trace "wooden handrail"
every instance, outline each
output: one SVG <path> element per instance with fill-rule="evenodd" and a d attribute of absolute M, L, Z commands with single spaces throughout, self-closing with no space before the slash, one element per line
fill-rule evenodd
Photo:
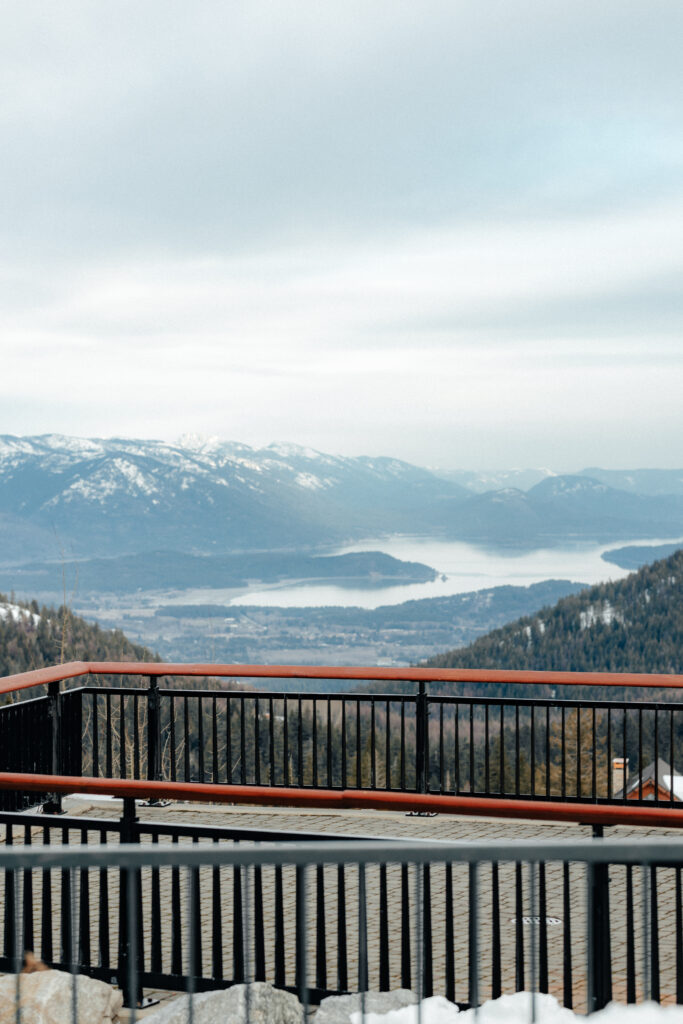
<path fill-rule="evenodd" d="M 260 678 L 368 681 L 389 682 L 470 682 L 527 685 L 575 686 L 670 689 L 683 688 L 683 675 L 673 674 L 466 669 L 390 668 L 371 666 L 249 665 L 190 664 L 150 662 L 82 662 L 78 661 L 0 678 L 0 693 L 7 693 L 85 675 L 182 676 L 254 679 Z"/>
<path fill-rule="evenodd" d="M 383 791 L 296 788 L 184 782 L 175 782 L 14 773 L 0 773 L 0 789 L 66 794 L 75 793 L 141 800 L 156 798 L 180 801 L 330 809 L 360 809 L 390 811 L 402 813 L 422 811 L 456 815 L 603 825 L 633 825 L 655 827 L 683 828 L 683 805 L 659 806 L 625 804 L 613 805 L 482 797 L 454 796 Z"/>

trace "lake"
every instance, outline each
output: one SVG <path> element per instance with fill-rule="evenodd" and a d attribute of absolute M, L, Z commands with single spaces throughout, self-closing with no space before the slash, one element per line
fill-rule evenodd
<path fill-rule="evenodd" d="M 288 583 L 261 587 L 232 598 L 230 604 L 293 607 L 306 607 L 334 605 L 373 608 L 414 599 L 440 597 L 505 585 L 526 586 L 548 579 L 566 579 L 590 584 L 623 578 L 630 572 L 600 558 L 603 552 L 630 544 L 651 545 L 683 541 L 679 538 L 639 540 L 541 549 L 527 552 L 505 552 L 488 550 L 467 543 L 442 541 L 418 537 L 398 536 L 391 538 L 374 539 L 330 552 L 336 554 L 358 551 L 380 550 L 401 560 L 422 562 L 437 570 L 441 576 L 434 582 L 368 588 L 339 586 L 334 584 Z"/>

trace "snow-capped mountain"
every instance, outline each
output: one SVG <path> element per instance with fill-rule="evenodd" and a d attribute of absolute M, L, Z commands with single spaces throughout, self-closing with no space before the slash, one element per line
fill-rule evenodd
<path fill-rule="evenodd" d="M 342 542 L 365 535 L 415 528 L 416 515 L 425 510 L 417 528 L 424 527 L 435 502 L 463 499 L 464 489 L 409 464 L 390 458 L 350 458 L 330 455 L 293 445 L 274 444 L 262 449 L 216 439 L 184 438 L 178 443 L 121 439 L 81 439 L 49 435 L 29 438 L 0 437 L 0 539 L 5 563 L 58 554 L 60 546 L 75 555 L 113 554 L 163 548 L 200 552 L 312 546 Z"/>
<path fill-rule="evenodd" d="M 398 532 L 470 541 L 487 545 L 538 546 L 570 539 L 615 540 L 683 536 L 683 496 L 628 493 L 586 475 L 562 476 L 547 473 L 529 490 L 504 485 L 479 494 L 427 470 L 393 458 L 345 457 L 281 442 L 262 448 L 216 438 L 185 437 L 176 443 L 135 439 L 83 439 L 54 435 L 34 437 L 0 436 L 0 563 L 5 565 L 50 559 L 101 557 L 164 549 L 199 554 L 245 551 L 322 548 Z"/>

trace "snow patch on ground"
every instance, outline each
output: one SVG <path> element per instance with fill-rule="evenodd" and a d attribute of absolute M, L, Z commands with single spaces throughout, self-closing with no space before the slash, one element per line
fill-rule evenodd
<path fill-rule="evenodd" d="M 40 616 L 27 609 L 11 603 L 0 605 L 0 620 L 5 621 L 10 619 L 16 622 L 23 620 L 31 620 L 35 626 L 40 620 Z"/>
<path fill-rule="evenodd" d="M 385 1014 L 367 1013 L 363 1019 L 366 1024 L 419 1024 L 453 1024 L 528 1024 L 533 1019 L 539 1024 L 578 1024 L 585 1021 L 586 1017 L 561 1006 L 553 996 L 545 994 L 535 994 L 535 1012 L 532 1017 L 532 997 L 530 993 L 522 992 L 488 1001 L 476 1010 L 459 1011 L 456 1005 L 439 996 L 423 1000 L 419 1009 L 419 1018 L 417 1005 L 406 1006 Z M 614 1003 L 589 1017 L 596 1024 L 683 1024 L 683 1006 L 662 1007 L 658 1004 L 650 1002 L 642 1004 L 626 1006 Z M 350 1016 L 351 1024 L 361 1024 L 361 1013 L 353 1012 Z"/>

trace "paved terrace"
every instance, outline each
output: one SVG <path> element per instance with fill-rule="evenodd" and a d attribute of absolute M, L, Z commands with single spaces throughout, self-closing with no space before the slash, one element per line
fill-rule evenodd
<path fill-rule="evenodd" d="M 587 826 L 452 816 L 419 817 L 391 812 L 306 810 L 174 804 L 159 809 L 137 805 L 139 820 L 338 835 L 408 839 L 481 841 L 486 840 L 573 839 L 590 837 L 592 831 Z M 464 1003 L 468 997 L 467 936 L 468 932 L 467 865 L 453 866 L 453 909 L 446 906 L 444 867 L 436 865 L 431 872 L 431 902 L 435 993 L 445 991 L 445 915 L 454 914 L 456 998 Z M 658 879 L 662 1002 L 675 1002 L 675 944 L 674 879 L 672 870 L 659 868 Z M 563 930 L 562 865 L 547 864 L 547 893 L 549 988 L 562 1002 Z M 626 1000 L 626 907 L 625 868 L 610 867 L 614 999 Z M 583 866 L 573 865 L 570 870 L 572 897 L 572 958 L 576 1009 L 582 1010 L 585 997 L 585 895 Z M 500 864 L 502 968 L 502 991 L 514 992 L 515 895 L 513 866 Z M 484 865 L 479 872 L 480 991 L 484 999 L 490 992 L 490 868 Z M 379 869 L 367 867 L 370 988 L 379 988 L 378 962 L 379 918 Z M 388 865 L 389 935 L 397 937 L 390 958 L 391 987 L 400 987 L 400 868 Z M 324 869 L 328 982 L 336 983 L 337 869 L 328 867 Z M 350 988 L 357 983 L 357 871 L 346 871 L 346 897 Z M 232 976 L 232 871 L 221 868 L 223 959 L 225 977 Z M 71 797 L 63 801 L 67 814 L 101 819 L 120 818 L 121 801 Z M 202 869 L 202 957 L 204 974 L 211 974 L 211 869 Z M 170 969 L 171 902 L 170 897 L 170 871 L 161 870 L 164 969 Z M 264 868 L 263 877 L 266 929 L 265 939 L 267 963 L 271 964 L 274 939 L 272 871 Z M 638 999 L 642 997 L 642 936 L 640 869 L 634 870 Z M 310 983 L 314 983 L 315 943 L 315 877 L 309 872 L 309 944 Z M 607 830 L 611 838 L 681 835 L 678 830 L 615 827 Z M 118 924 L 117 885 L 114 877 L 110 886 L 110 954 L 115 962 Z M 285 933 L 294 921 L 294 872 L 285 868 Z M 97 935 L 98 878 L 90 877 L 91 935 Z M 417 873 L 411 869 L 411 915 L 416 922 L 416 907 L 421 895 Z M 287 938 L 287 983 L 294 985 L 294 943 Z M 530 924 L 525 926 L 526 986 L 530 986 Z M 524 915 L 532 912 L 526 867 L 524 879 Z M 60 879 L 53 878 L 53 912 L 58 913 Z M 150 880 L 143 871 L 143 900 L 149 899 Z M 183 877 L 182 915 L 185 922 L 187 902 Z M 416 982 L 416 948 L 413 940 L 413 986 Z M 20 829 L 14 828 L 14 843 L 21 842 Z M 40 887 L 35 880 L 34 899 L 40 899 Z M 41 842 L 40 829 L 35 829 L 34 842 Z M 79 842 L 79 833 L 71 833 L 70 842 Z M 144 934 L 147 957 L 150 936 Z M 39 932 L 35 944 L 40 950 Z"/>

